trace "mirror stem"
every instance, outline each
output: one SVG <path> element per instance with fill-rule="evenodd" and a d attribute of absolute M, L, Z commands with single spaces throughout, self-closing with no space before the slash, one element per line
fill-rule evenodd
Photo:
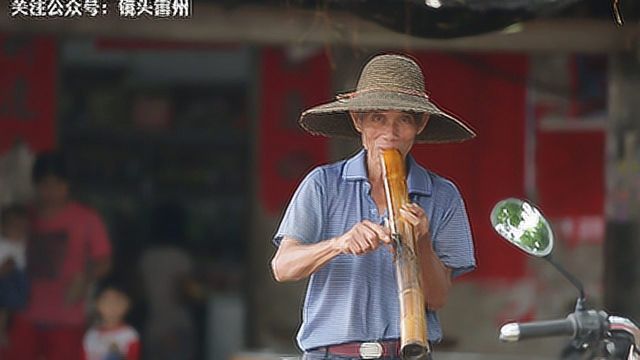
<path fill-rule="evenodd" d="M 580 311 L 584 310 L 584 304 L 586 299 L 583 284 L 579 280 L 570 273 L 564 269 L 561 265 L 554 261 L 551 255 L 548 255 L 543 258 L 554 266 L 558 271 L 564 275 L 566 279 L 574 285 L 578 290 L 580 295 L 578 300 L 576 304 L 576 311 Z"/>

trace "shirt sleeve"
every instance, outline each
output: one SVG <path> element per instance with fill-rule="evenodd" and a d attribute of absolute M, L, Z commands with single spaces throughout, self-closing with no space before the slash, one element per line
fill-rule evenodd
<path fill-rule="evenodd" d="M 282 239 L 286 236 L 297 240 L 303 243 L 308 244 L 316 243 L 322 240 L 322 231 L 324 200 L 321 169 L 317 168 L 305 177 L 295 192 L 285 212 L 284 216 L 276 233 L 272 240 L 275 246 L 279 246 Z"/>
<path fill-rule="evenodd" d="M 464 203 L 458 191 L 454 188 L 453 194 L 450 205 L 444 212 L 442 221 L 434 233 L 433 240 L 434 249 L 444 264 L 448 267 L 452 269 L 452 276 L 456 277 L 475 269 L 476 265 L 473 242 L 468 218 Z"/>
<path fill-rule="evenodd" d="M 84 335 L 83 338 L 81 355 L 81 359 L 84 360 L 88 360 L 88 350 L 87 352 L 88 346 L 88 342 L 89 333 L 93 330 L 89 329 Z"/>
<path fill-rule="evenodd" d="M 137 338 L 129 344 L 127 351 L 126 360 L 139 360 L 140 358 L 140 342 Z"/>
<path fill-rule="evenodd" d="M 90 257 L 96 259 L 107 257 L 111 255 L 111 245 L 106 227 L 103 222 L 97 214 L 92 213 L 88 217 L 86 225 L 86 233 Z"/>

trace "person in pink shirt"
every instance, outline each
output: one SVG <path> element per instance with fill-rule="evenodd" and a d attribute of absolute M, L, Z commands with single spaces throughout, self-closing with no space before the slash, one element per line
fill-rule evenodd
<path fill-rule="evenodd" d="M 9 346 L 7 353 L 8 360 L 81 360 L 82 350 L 82 341 L 86 324 L 86 299 L 91 284 L 109 272 L 111 261 L 111 246 L 105 225 L 96 211 L 71 199 L 66 161 L 60 153 L 53 152 L 40 154 L 35 161 L 32 175 L 36 188 L 37 198 L 32 214 L 31 236 L 27 244 L 27 269 L 31 284 L 30 298 L 25 310 L 16 316 L 11 327 Z"/>

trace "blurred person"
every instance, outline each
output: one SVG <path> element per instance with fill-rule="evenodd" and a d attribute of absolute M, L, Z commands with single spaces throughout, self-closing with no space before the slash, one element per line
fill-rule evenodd
<path fill-rule="evenodd" d="M 140 342 L 138 333 L 134 328 L 126 323 L 125 319 L 130 308 L 131 300 L 127 292 L 123 286 L 114 280 L 110 279 L 99 284 L 95 292 L 95 308 L 98 314 L 98 320 L 97 324 L 89 328 L 84 336 L 83 347 L 83 360 L 140 360 Z"/>
<path fill-rule="evenodd" d="M 25 309 L 14 317 L 11 327 L 8 354 L 8 360 L 79 360 L 82 352 L 82 340 L 86 324 L 86 300 L 91 284 L 109 273 L 111 261 L 111 246 L 105 225 L 96 211 L 73 200 L 70 193 L 67 162 L 60 152 L 48 152 L 38 155 L 33 167 L 32 176 L 36 190 L 36 200 L 32 211 L 31 232 L 27 245 L 27 268 L 31 287 L 29 301 Z"/>
<path fill-rule="evenodd" d="M 35 155 L 26 142 L 22 139 L 17 139 L 11 147 L 11 148 L 5 151 L 0 154 L 0 206 L 6 206 L 10 204 L 21 203 L 25 203 L 33 199 L 34 192 L 33 185 L 30 180 L 31 172 Z"/>
<path fill-rule="evenodd" d="M 19 205 L 11 205 L 2 209 L 0 213 L 0 346 L 5 347 L 8 341 L 7 334 L 7 328 L 11 313 L 22 308 L 26 304 L 28 293 L 28 282 L 26 272 L 26 242 L 28 234 L 28 214 L 26 208 Z"/>
<path fill-rule="evenodd" d="M 184 210 L 178 204 L 166 203 L 155 207 L 152 212 L 152 237 L 155 243 L 143 252 L 139 266 L 148 308 L 143 334 L 144 359 L 153 360 L 186 360 L 193 359 L 196 352 L 195 327 L 188 302 L 189 290 L 193 288 L 192 274 L 193 268 L 193 260 L 183 246 L 185 239 L 186 215 Z"/>
<path fill-rule="evenodd" d="M 429 100 L 425 92 L 424 76 L 419 65 L 408 56 L 387 54 L 374 57 L 363 68 L 355 91 L 338 97 L 336 101 L 309 109 L 302 113 L 299 124 L 311 134 L 360 138 L 362 146 L 359 152 L 348 159 L 316 168 L 307 175 L 297 189 L 272 240 L 278 248 L 271 262 L 274 278 L 279 282 L 309 279 L 297 341 L 306 359 L 343 359 L 360 358 L 363 350 L 375 349 L 378 357 L 388 359 L 400 359 L 400 307 L 390 232 L 384 224 L 388 217 L 382 167 L 380 161 L 382 150 L 396 148 L 406 162 L 406 178 L 410 203 L 403 205 L 399 214 L 411 224 L 418 242 L 429 342 L 439 342 L 442 335 L 436 311 L 445 305 L 453 278 L 475 268 L 474 250 L 469 223 L 463 200 L 456 186 L 450 181 L 422 167 L 409 153 L 415 143 L 459 142 L 475 137 L 474 133 L 459 120 L 445 113 Z"/>

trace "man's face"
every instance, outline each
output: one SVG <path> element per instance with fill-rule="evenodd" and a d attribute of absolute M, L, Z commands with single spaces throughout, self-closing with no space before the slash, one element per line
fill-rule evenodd
<path fill-rule="evenodd" d="M 416 115 L 409 113 L 392 110 L 390 111 L 380 111 L 361 113 L 360 114 L 352 113 L 355 128 L 361 133 L 363 147 L 375 158 L 378 158 L 383 149 L 397 148 L 403 156 L 407 155 L 414 143 L 416 135 L 422 131 L 426 125 L 428 117 L 427 115 Z"/>
<path fill-rule="evenodd" d="M 67 181 L 54 175 L 48 175 L 43 178 L 36 184 L 36 188 L 39 199 L 44 205 L 58 205 L 64 203 L 68 199 L 69 189 Z"/>

